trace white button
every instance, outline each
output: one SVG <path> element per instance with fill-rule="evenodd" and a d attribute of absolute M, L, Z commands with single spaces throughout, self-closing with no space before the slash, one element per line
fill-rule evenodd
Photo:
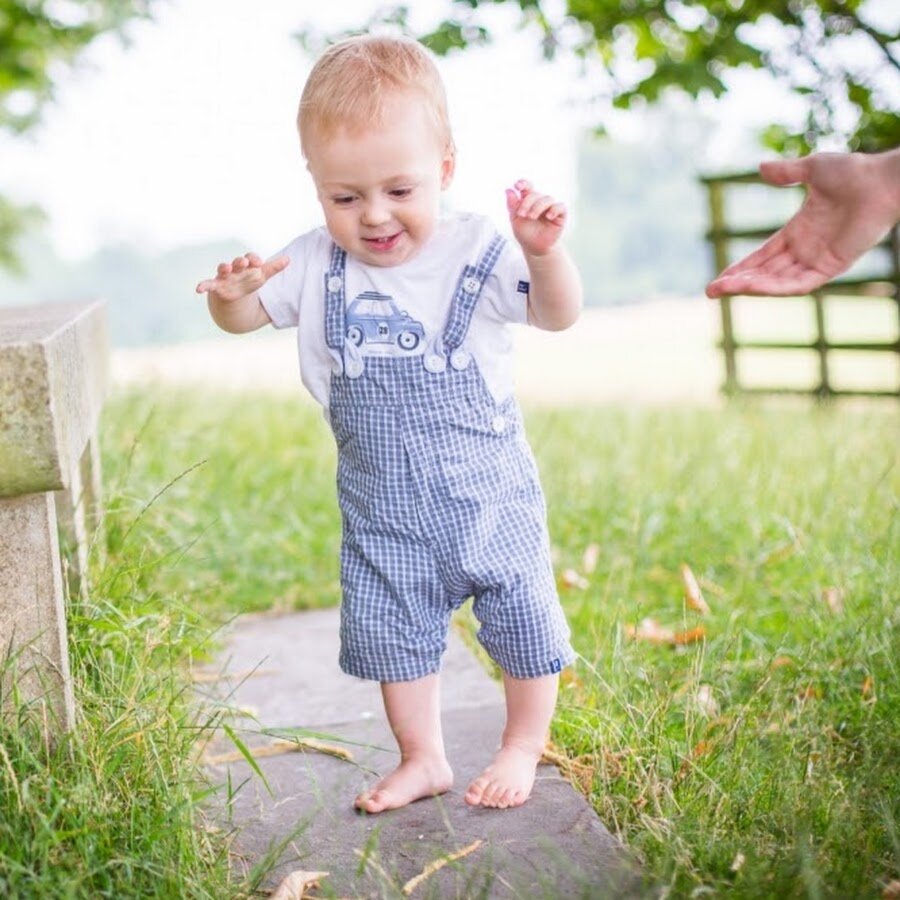
<path fill-rule="evenodd" d="M 427 371 L 434 373 L 438 373 L 443 372 L 446 368 L 446 360 L 441 356 L 434 354 L 428 354 L 424 360 L 424 365 Z"/>
<path fill-rule="evenodd" d="M 507 425 L 507 421 L 505 417 L 501 415 L 496 415 L 491 422 L 491 427 L 494 432 L 501 435 L 506 429 Z"/>
<path fill-rule="evenodd" d="M 465 350 L 461 348 L 458 348 L 452 352 L 450 358 L 450 365 L 456 370 L 461 371 L 466 369 L 469 365 L 471 361 L 471 355 Z"/>
<path fill-rule="evenodd" d="M 333 374 L 340 376 L 343 372 L 343 363 L 339 360 L 334 360 L 332 364 L 332 370 Z"/>
<path fill-rule="evenodd" d="M 342 277 L 334 275 L 327 280 L 327 288 L 330 293 L 338 293 L 341 289 L 343 284 Z"/>
<path fill-rule="evenodd" d="M 362 375 L 364 368 L 364 363 L 362 358 L 350 358 L 345 361 L 345 371 L 348 378 L 355 379 Z"/>
<path fill-rule="evenodd" d="M 475 277 L 469 276 L 463 280 L 463 290 L 469 294 L 476 294 L 479 290 L 481 286 L 481 282 Z"/>

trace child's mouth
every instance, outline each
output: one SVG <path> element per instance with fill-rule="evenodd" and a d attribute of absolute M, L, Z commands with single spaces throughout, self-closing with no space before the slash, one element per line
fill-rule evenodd
<path fill-rule="evenodd" d="M 373 238 L 363 238 L 364 243 L 370 248 L 378 252 L 386 252 L 391 250 L 397 245 L 402 235 L 402 231 L 394 234 L 383 237 Z"/>

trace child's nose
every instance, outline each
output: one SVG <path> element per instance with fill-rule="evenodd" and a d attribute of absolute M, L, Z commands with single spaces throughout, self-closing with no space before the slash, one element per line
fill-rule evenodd
<path fill-rule="evenodd" d="M 376 226 L 390 220 L 390 214 L 385 204 L 378 201 L 368 201 L 363 208 L 363 221 L 365 225 Z"/>

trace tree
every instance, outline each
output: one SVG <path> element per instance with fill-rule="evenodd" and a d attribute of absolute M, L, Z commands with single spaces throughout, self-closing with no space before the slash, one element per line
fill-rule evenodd
<path fill-rule="evenodd" d="M 110 31 L 123 35 L 124 24 L 135 17 L 148 18 L 153 0 L 0 0 L 0 131 L 13 134 L 21 134 L 33 128 L 39 122 L 42 111 L 54 96 L 54 87 L 63 73 L 73 65 L 80 52 L 99 35 Z M 36 207 L 15 205 L 0 195 L 0 266 L 15 267 L 14 240 L 25 226 L 40 215 Z"/>
<path fill-rule="evenodd" d="M 664 91 L 675 88 L 695 98 L 704 93 L 718 97 L 727 91 L 729 73 L 742 66 L 769 71 L 803 99 L 807 113 L 802 129 L 773 125 L 762 136 L 765 144 L 782 152 L 799 153 L 813 149 L 822 135 L 842 135 L 850 148 L 873 151 L 900 144 L 900 33 L 877 23 L 872 0 L 667 0 L 567 0 L 561 13 L 553 0 L 449 0 L 448 17 L 417 37 L 440 55 L 493 41 L 489 18 L 490 7 L 517 6 L 523 23 L 536 29 L 546 59 L 573 53 L 601 86 L 599 92 L 621 108 L 657 101 Z M 377 13 L 367 28 L 388 26 L 407 28 L 409 7 L 397 6 Z M 316 35 L 308 29 L 302 36 L 307 46 L 316 41 Z M 887 10 L 892 0 L 884 0 L 880 9 Z"/>

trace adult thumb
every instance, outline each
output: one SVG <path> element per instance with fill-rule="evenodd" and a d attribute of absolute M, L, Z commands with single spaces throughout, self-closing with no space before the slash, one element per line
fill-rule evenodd
<path fill-rule="evenodd" d="M 767 183 L 778 186 L 790 185 L 808 181 L 809 174 L 809 163 L 812 158 L 808 156 L 803 158 L 770 161 L 764 162 L 759 167 L 760 175 Z"/>

